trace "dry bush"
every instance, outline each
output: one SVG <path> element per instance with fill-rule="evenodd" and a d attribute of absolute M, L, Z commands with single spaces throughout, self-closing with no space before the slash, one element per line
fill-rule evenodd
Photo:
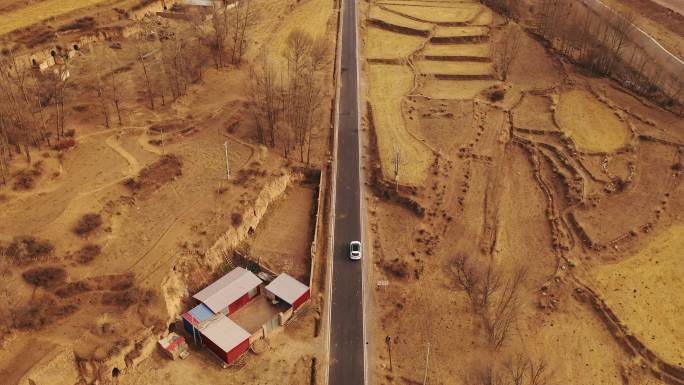
<path fill-rule="evenodd" d="M 182 175 L 182 161 L 175 155 L 169 154 L 163 156 L 156 162 L 147 166 L 141 170 L 137 179 L 130 178 L 124 181 L 124 185 L 133 191 L 140 190 L 154 190 Z"/>
<path fill-rule="evenodd" d="M 56 295 L 61 298 L 67 298 L 71 297 L 91 291 L 93 289 L 89 283 L 84 281 L 79 281 L 75 282 L 72 282 L 58 288 L 55 292 Z"/>
<path fill-rule="evenodd" d="M 487 93 L 487 97 L 489 101 L 493 102 L 497 102 L 503 100 L 505 96 L 505 90 L 500 89 L 496 89 L 489 92 Z"/>
<path fill-rule="evenodd" d="M 231 216 L 231 224 L 235 227 L 236 227 L 240 226 L 243 222 L 243 215 L 240 213 L 233 213 Z"/>
<path fill-rule="evenodd" d="M 398 257 L 388 262 L 384 260 L 380 262 L 380 266 L 387 272 L 398 278 L 404 278 L 408 276 L 409 272 L 409 267 L 406 261 L 400 261 Z"/>
<path fill-rule="evenodd" d="M 66 278 L 67 275 L 65 270 L 60 267 L 40 267 L 27 270 L 22 273 L 22 277 L 25 281 L 33 286 L 46 288 L 55 286 L 62 283 Z"/>
<path fill-rule="evenodd" d="M 41 176 L 43 171 L 41 164 L 36 164 L 33 168 L 29 169 L 22 170 L 18 172 L 14 175 L 15 181 L 14 180 L 13 190 L 17 191 L 28 190 L 32 189 L 34 187 L 35 179 Z"/>
<path fill-rule="evenodd" d="M 101 246 L 94 244 L 87 244 L 80 249 L 77 254 L 77 258 L 80 263 L 85 264 L 90 262 L 100 255 L 101 251 Z"/>
<path fill-rule="evenodd" d="M 68 149 L 73 147 L 76 145 L 76 141 L 72 138 L 67 139 L 59 141 L 59 142 L 55 144 L 53 148 L 56 150 L 60 151 Z"/>
<path fill-rule="evenodd" d="M 73 228 L 74 233 L 80 236 L 86 235 L 98 228 L 102 225 L 102 219 L 100 214 L 94 213 L 88 213 L 83 216 Z"/>
<path fill-rule="evenodd" d="M 35 330 L 52 323 L 56 320 L 68 316 L 78 310 L 77 306 L 73 304 L 63 304 L 58 302 L 51 296 L 46 295 L 33 300 L 25 306 L 18 308 L 15 314 L 15 326 L 21 329 L 31 329 Z"/>
<path fill-rule="evenodd" d="M 15 237 L 11 243 L 6 246 L 0 244 L 0 253 L 5 255 L 9 260 L 15 264 L 21 265 L 45 259 L 52 254 L 54 247 L 48 240 L 40 240 L 34 237 L 28 236 L 23 236 L 21 237 Z"/>
<path fill-rule="evenodd" d="M 113 291 L 104 293 L 101 301 L 103 305 L 113 306 L 117 306 L 124 309 L 136 304 L 140 304 L 149 305 L 156 297 L 154 291 L 150 290 L 142 290 L 138 288 L 131 288 L 121 291 Z"/>
<path fill-rule="evenodd" d="M 94 18 L 89 16 L 79 18 L 72 22 L 59 28 L 59 32 L 64 32 L 80 30 L 81 31 L 87 31 L 95 29 L 97 24 Z"/>

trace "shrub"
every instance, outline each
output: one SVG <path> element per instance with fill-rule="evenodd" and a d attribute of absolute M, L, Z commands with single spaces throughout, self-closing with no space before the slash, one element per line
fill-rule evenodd
<path fill-rule="evenodd" d="M 503 90 L 498 89 L 493 91 L 488 94 L 488 98 L 491 102 L 495 102 L 503 100 L 505 96 L 505 91 Z"/>
<path fill-rule="evenodd" d="M 30 269 L 22 273 L 22 278 L 28 283 L 34 286 L 47 288 L 63 282 L 66 277 L 66 271 L 59 267 L 39 267 L 37 268 Z"/>
<path fill-rule="evenodd" d="M 92 290 L 92 288 L 87 282 L 81 281 L 72 282 L 65 285 L 59 288 L 54 293 L 61 298 L 65 298 L 72 297 L 76 295 L 88 292 Z"/>
<path fill-rule="evenodd" d="M 65 137 L 73 138 L 74 137 L 76 132 L 75 129 L 69 129 L 65 131 L 64 134 Z"/>
<path fill-rule="evenodd" d="M 79 250 L 78 255 L 78 261 L 83 264 L 86 264 L 90 262 L 100 255 L 101 251 L 101 246 L 94 244 L 87 244 Z"/>
<path fill-rule="evenodd" d="M 233 213 L 231 216 L 231 224 L 236 227 L 240 226 L 243 222 L 243 217 L 241 213 Z"/>
<path fill-rule="evenodd" d="M 11 243 L 5 247 L 0 247 L 0 251 L 16 264 L 25 264 L 42 259 L 50 255 L 54 249 L 52 244 L 48 241 L 44 240 L 40 240 L 30 236 L 25 236 L 21 237 L 15 237 Z"/>
<path fill-rule="evenodd" d="M 102 225 L 102 219 L 100 214 L 92 213 L 88 213 L 83 216 L 76 225 L 73 230 L 75 234 L 82 236 L 90 233 L 94 230 L 98 228 Z"/>
<path fill-rule="evenodd" d="M 68 149 L 73 147 L 76 145 L 76 141 L 72 138 L 60 141 L 54 145 L 54 149 L 60 151 Z"/>

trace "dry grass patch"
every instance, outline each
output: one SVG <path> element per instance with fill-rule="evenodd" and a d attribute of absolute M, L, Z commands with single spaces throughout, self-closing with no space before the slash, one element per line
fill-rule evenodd
<path fill-rule="evenodd" d="M 493 15 L 492 11 L 487 8 L 483 8 L 481 12 L 473 19 L 470 22 L 471 25 L 475 25 L 482 26 L 491 25 L 493 21 Z"/>
<path fill-rule="evenodd" d="M 480 4 L 472 3 L 454 3 L 450 6 L 429 6 L 407 5 L 385 5 L 386 8 L 406 15 L 430 22 L 441 23 L 465 23 L 477 16 L 481 8 Z"/>
<path fill-rule="evenodd" d="M 439 38 L 458 37 L 463 37 L 486 36 L 489 34 L 489 28 L 482 26 L 465 26 L 461 27 L 445 26 L 438 26 L 435 30 L 434 36 Z"/>
<path fill-rule="evenodd" d="M 421 43 L 426 39 L 420 37 L 396 33 L 378 28 L 371 27 L 367 29 L 366 37 L 366 57 L 370 59 L 379 58 L 385 58 L 389 59 L 404 58 L 408 56 L 420 47 Z"/>
<path fill-rule="evenodd" d="M 416 67 L 419 73 L 426 74 L 464 75 L 491 75 L 493 72 L 491 63 L 475 62 L 461 62 L 437 61 L 421 60 L 416 63 Z"/>
<path fill-rule="evenodd" d="M 406 94 L 411 90 L 413 82 L 413 75 L 407 67 L 394 65 L 374 65 L 369 65 L 369 92 L 373 113 L 381 164 L 384 177 L 390 180 L 394 180 L 394 162 L 396 150 L 400 151 L 402 160 L 399 181 L 404 184 L 419 185 L 424 181 L 433 158 L 431 150 L 407 131 L 402 114 L 402 101 Z"/>
<path fill-rule="evenodd" d="M 0 15 L 0 35 L 41 22 L 41 21 L 72 12 L 76 10 L 104 2 L 104 0 L 44 0 L 21 8 L 11 12 Z"/>
<path fill-rule="evenodd" d="M 419 90 L 420 94 L 437 99 L 446 99 L 463 100 L 472 99 L 479 95 L 482 91 L 500 83 L 493 80 L 474 80 L 464 81 L 444 80 L 428 79 L 423 82 Z"/>
<path fill-rule="evenodd" d="M 556 111 L 556 116 L 561 127 L 575 142 L 580 149 L 592 152 L 612 152 L 625 145 L 629 137 L 629 132 L 625 124 L 619 120 L 612 110 L 585 91 L 579 90 L 571 90 L 561 94 L 559 105 Z"/>
<path fill-rule="evenodd" d="M 426 32 L 431 30 L 432 26 L 431 24 L 413 20 L 396 14 L 380 8 L 374 5 L 370 10 L 368 17 L 369 20 L 377 20 L 392 25 Z"/>
<path fill-rule="evenodd" d="M 684 345 L 675 341 L 684 341 L 684 329 L 682 329 L 682 314 L 684 314 L 684 296 L 675 294 L 684 292 L 684 267 L 681 260 L 681 251 L 684 247 L 684 225 L 675 225 L 653 239 L 641 250 L 629 258 L 618 263 L 605 265 L 595 269 L 594 276 L 605 296 L 605 301 L 638 338 L 668 362 L 677 363 L 684 363 Z"/>
<path fill-rule="evenodd" d="M 425 49 L 421 52 L 425 56 L 453 56 L 457 57 L 461 56 L 478 57 L 482 57 L 484 58 L 489 57 L 491 50 L 489 43 L 480 43 L 478 44 L 452 44 L 450 45 L 434 44 L 427 45 Z"/>

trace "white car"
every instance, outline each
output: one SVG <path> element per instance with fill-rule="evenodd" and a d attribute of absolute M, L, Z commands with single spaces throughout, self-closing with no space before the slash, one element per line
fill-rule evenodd
<path fill-rule="evenodd" d="M 361 242 L 357 241 L 353 241 L 350 243 L 349 252 L 349 258 L 353 260 L 360 260 L 362 255 L 361 248 Z"/>

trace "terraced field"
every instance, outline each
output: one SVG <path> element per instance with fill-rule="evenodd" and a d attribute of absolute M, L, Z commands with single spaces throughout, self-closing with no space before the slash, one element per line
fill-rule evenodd
<path fill-rule="evenodd" d="M 386 119 L 383 114 L 406 115 L 401 104 L 395 104 L 395 109 L 377 108 L 383 104 L 378 88 L 383 86 L 377 75 L 377 66 L 390 64 L 404 67 L 412 76 L 412 83 L 403 96 L 409 95 L 435 97 L 447 99 L 469 98 L 496 83 L 490 57 L 489 35 L 492 12 L 475 1 L 441 1 L 389 0 L 372 3 L 366 19 L 367 25 L 365 44 L 365 56 L 369 63 L 371 76 L 369 83 L 370 104 L 373 108 L 378 133 L 391 132 L 382 125 L 393 120 L 395 132 L 409 132 L 402 136 L 393 136 L 390 141 L 378 134 L 378 143 L 383 175 L 389 179 L 393 179 L 397 154 L 411 169 L 411 173 L 399 173 L 399 183 L 411 186 L 418 185 L 424 180 L 431 162 L 424 159 L 434 157 L 434 151 L 428 146 L 416 160 L 415 141 L 421 143 L 419 136 L 411 131 L 404 119 Z M 459 90 L 455 94 L 451 90 Z"/>

